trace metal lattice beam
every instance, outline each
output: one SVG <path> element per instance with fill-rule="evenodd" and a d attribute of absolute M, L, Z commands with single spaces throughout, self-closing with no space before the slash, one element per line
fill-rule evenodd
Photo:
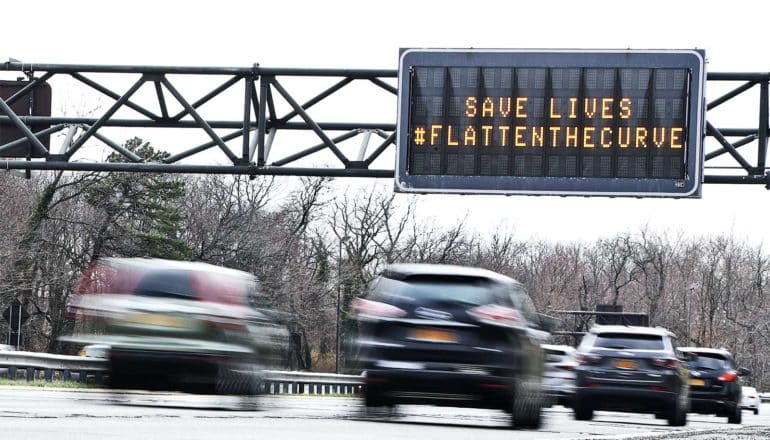
<path fill-rule="evenodd" d="M 0 145 L 0 155 L 24 146 L 42 159 L 0 159 L 0 168 L 33 170 L 114 171 L 148 172 L 357 177 L 393 177 L 392 165 L 385 169 L 371 169 L 373 162 L 395 143 L 395 124 L 392 120 L 378 122 L 320 121 L 311 116 L 310 110 L 357 83 L 367 83 L 374 94 L 383 94 L 395 104 L 396 86 L 391 83 L 398 76 L 395 70 L 322 69 L 243 67 L 190 67 L 34 64 L 7 62 L 0 65 L 0 71 L 23 73 L 32 80 L 12 96 L 0 101 L 0 126 L 13 126 L 23 134 L 22 138 Z M 770 176 L 767 171 L 769 73 L 708 73 L 709 83 L 735 83 L 735 87 L 707 104 L 708 111 L 729 105 L 746 93 L 760 89 L 757 128 L 719 128 L 709 117 L 704 133 L 715 142 L 704 151 L 705 183 L 764 184 L 770 186 Z M 47 82 L 60 76 L 73 78 L 89 90 L 113 101 L 109 108 L 96 117 L 44 116 L 16 115 L 10 107 Z M 104 129 L 116 127 L 151 129 L 199 129 L 207 134 L 209 141 L 175 151 L 161 163 L 146 163 L 103 133 Z M 242 86 L 242 117 L 238 119 L 209 119 L 203 116 L 205 106 L 222 95 Z M 84 163 L 71 160 L 88 141 L 98 141 L 125 158 L 127 163 L 93 162 Z M 186 96 L 176 82 L 176 76 L 195 79 L 201 76 L 221 78 L 214 87 L 193 98 Z M 331 83 L 309 98 L 299 99 L 290 93 L 285 80 L 327 80 Z M 320 142 L 308 147 L 274 145 L 277 133 L 284 131 L 299 131 L 313 134 Z M 192 164 L 182 162 L 212 149 L 221 151 L 228 163 Z M 53 153 L 42 144 L 42 137 L 59 132 L 68 132 L 61 154 Z M 330 153 L 335 160 L 331 165 L 302 167 L 297 164 L 322 152 Z M 359 136 L 364 140 L 357 155 L 346 155 L 340 144 Z M 124 92 L 117 92 L 110 82 L 112 78 L 130 79 L 134 84 Z M 153 100 L 141 103 L 136 95 L 145 86 L 152 88 Z M 371 134 L 375 134 L 383 141 L 365 158 Z M 748 145 L 756 145 L 756 156 L 749 158 L 739 149 Z M 290 109 L 281 115 L 277 113 L 278 99 Z M 115 116 L 126 109 L 136 113 L 133 117 Z M 366 101 L 346 104 L 352 109 L 366 105 Z M 731 160 L 730 166 L 716 166 L 717 160 Z M 179 104 L 182 109 L 173 113 L 170 105 Z M 30 126 L 47 128 L 32 133 Z M 232 149 L 228 142 L 237 143 L 240 137 L 240 145 Z M 215 130 L 231 130 L 221 134 Z"/>

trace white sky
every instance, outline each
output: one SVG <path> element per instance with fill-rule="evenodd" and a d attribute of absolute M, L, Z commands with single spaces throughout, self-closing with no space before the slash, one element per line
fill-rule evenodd
<path fill-rule="evenodd" d="M 392 0 L 387 2 L 343 1 L 187 1 L 173 2 L 136 0 L 130 1 L 38 1 L 4 3 L 2 9 L 4 42 L 0 45 L 0 63 L 11 57 L 33 63 L 226 66 L 248 66 L 256 62 L 265 67 L 372 68 L 396 69 L 399 47 L 554 48 L 705 48 L 709 71 L 770 71 L 770 56 L 766 52 L 768 3 L 734 0 L 720 3 L 696 1 L 649 0 L 634 2 L 606 1 L 445 1 Z M 701 200 L 676 200 L 494 196 L 420 196 L 419 210 L 439 223 L 448 224 L 468 214 L 470 222 L 482 235 L 502 224 L 513 227 L 519 237 L 535 236 L 555 240 L 593 239 L 650 224 L 654 229 L 680 231 L 697 235 L 733 232 L 755 244 L 770 243 L 770 193 L 761 186 L 705 185 Z M 755 128 L 757 119 L 756 100 L 721 114 L 725 125 Z M 392 109 L 379 109 L 396 122 L 395 99 Z M 707 98 L 714 99 L 721 91 L 707 90 Z M 707 140 L 707 151 L 715 148 L 714 140 Z M 242 111 L 235 102 L 236 114 Z"/>

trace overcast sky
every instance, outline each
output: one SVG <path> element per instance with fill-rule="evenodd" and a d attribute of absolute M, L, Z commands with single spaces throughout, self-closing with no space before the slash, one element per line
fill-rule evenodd
<path fill-rule="evenodd" d="M 0 62 L 12 57 L 26 62 L 55 63 L 226 66 L 248 66 L 256 62 L 265 67 L 293 67 L 396 68 L 400 47 L 557 48 L 706 49 L 709 71 L 770 71 L 770 57 L 767 53 L 767 14 L 770 9 L 764 2 L 735 1 L 716 3 L 693 1 L 596 2 L 584 1 L 404 1 L 372 2 L 308 1 L 250 2 L 225 0 L 172 2 L 135 0 L 122 2 L 70 1 L 5 2 L 2 7 L 4 39 L 0 47 Z M 760 186 L 705 185 L 702 200 L 688 200 L 475 196 L 421 196 L 420 210 L 445 225 L 469 214 L 469 222 L 481 235 L 502 224 L 514 229 L 519 237 L 535 236 L 555 240 L 593 239 L 649 224 L 654 229 L 707 235 L 732 232 L 755 244 L 770 243 L 770 193 Z M 750 100 L 720 116 L 725 125 L 756 128 L 758 114 L 755 100 Z M 707 98 L 714 99 L 720 92 L 707 89 Z M 707 140 L 707 151 L 715 148 L 714 140 Z M 393 123 L 396 118 L 395 99 L 391 110 Z"/>

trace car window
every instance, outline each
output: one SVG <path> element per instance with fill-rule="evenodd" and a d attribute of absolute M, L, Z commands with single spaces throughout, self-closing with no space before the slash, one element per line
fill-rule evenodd
<path fill-rule="evenodd" d="M 373 296 L 381 300 L 391 302 L 425 302 L 447 300 L 472 305 L 482 305 L 498 303 L 498 285 L 486 279 L 473 277 L 451 277 L 417 276 L 410 277 L 405 280 L 398 280 L 382 277 L 376 285 Z"/>
<path fill-rule="evenodd" d="M 192 280 L 188 271 L 176 270 L 159 270 L 146 273 L 141 279 L 134 290 L 134 295 L 161 298 L 196 299 Z"/>
<path fill-rule="evenodd" d="M 703 369 L 707 369 L 716 370 L 724 368 L 729 367 L 729 363 L 727 359 L 719 354 L 711 353 L 694 353 L 698 356 L 692 363 L 694 367 Z"/>
<path fill-rule="evenodd" d="M 593 343 L 593 347 L 602 348 L 632 350 L 665 350 L 663 337 L 659 335 L 633 334 L 623 333 L 602 333 L 597 335 Z"/>

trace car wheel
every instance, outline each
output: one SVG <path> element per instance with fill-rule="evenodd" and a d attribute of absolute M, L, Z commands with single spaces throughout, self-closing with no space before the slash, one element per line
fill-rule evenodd
<path fill-rule="evenodd" d="M 574 412 L 574 416 L 575 420 L 584 421 L 592 420 L 594 416 L 594 410 L 593 405 L 588 399 L 575 396 L 573 400 L 572 408 Z"/>
<path fill-rule="evenodd" d="M 541 428 L 542 420 L 542 408 L 544 404 L 542 393 L 533 390 L 518 380 L 516 382 L 511 414 L 511 425 L 516 428 L 535 429 Z"/>
<path fill-rule="evenodd" d="M 755 415 L 758 415 L 759 413 L 759 408 L 754 408 L 753 411 Z"/>
<path fill-rule="evenodd" d="M 671 426 L 685 426 L 687 419 L 687 402 L 688 396 L 684 393 L 678 397 L 672 406 L 669 413 L 667 417 L 668 425 Z"/>
<path fill-rule="evenodd" d="M 364 404 L 363 411 L 363 416 L 367 418 L 388 418 L 395 417 L 396 413 L 395 405 L 388 402 L 378 393 L 365 388 L 363 395 Z"/>
<path fill-rule="evenodd" d="M 735 404 L 730 408 L 728 416 L 728 423 L 733 424 L 741 424 L 742 420 L 742 410 L 739 404 Z"/>
<path fill-rule="evenodd" d="M 588 421 L 593 419 L 594 415 L 594 411 L 590 404 L 576 403 L 574 410 L 574 419 L 581 421 Z"/>
<path fill-rule="evenodd" d="M 259 394 L 260 379 L 255 368 L 251 366 L 238 364 L 223 364 L 218 365 L 215 381 L 215 386 L 216 394 L 226 395 L 253 396 Z"/>

